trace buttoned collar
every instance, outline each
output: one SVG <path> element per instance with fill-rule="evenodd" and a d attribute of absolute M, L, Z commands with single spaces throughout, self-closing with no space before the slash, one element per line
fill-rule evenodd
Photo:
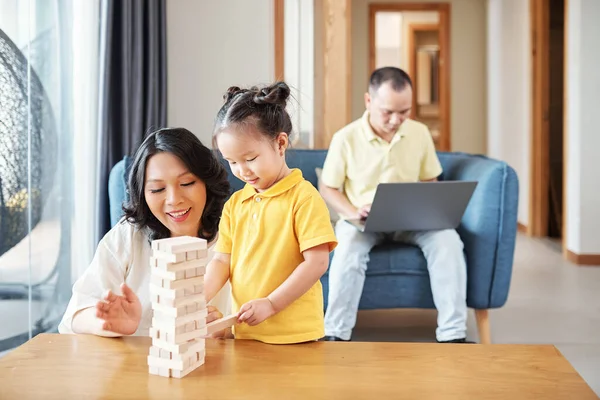
<path fill-rule="evenodd" d="M 388 144 L 388 143 L 374 132 L 370 124 L 369 119 L 369 113 L 366 109 L 361 119 L 362 131 L 366 138 L 368 142 L 377 141 L 384 144 Z M 392 144 L 401 139 L 405 134 L 404 128 L 406 121 L 402 123 L 394 135 L 394 136 L 389 144 Z"/>
<path fill-rule="evenodd" d="M 290 174 L 285 177 L 262 193 L 258 193 L 250 184 L 246 184 L 242 190 L 241 197 L 242 202 L 247 200 L 255 196 L 265 197 L 263 198 L 275 197 L 289 190 L 299 183 L 303 180 L 303 176 L 301 170 L 296 168 L 292 169 Z"/>

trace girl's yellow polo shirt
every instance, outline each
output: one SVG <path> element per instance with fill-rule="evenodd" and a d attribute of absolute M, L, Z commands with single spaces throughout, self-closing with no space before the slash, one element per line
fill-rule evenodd
<path fill-rule="evenodd" d="M 299 169 L 293 169 L 289 175 L 262 193 L 257 193 L 250 184 L 232 195 L 224 207 L 219 228 L 219 237 L 215 251 L 231 255 L 230 277 L 233 302 L 233 313 L 238 312 L 242 305 L 251 300 L 266 297 L 284 282 L 304 260 L 302 252 L 313 247 L 327 243 L 331 252 L 337 243 L 326 204 L 312 184 L 304 179 Z M 236 339 L 253 339 L 274 344 L 295 343 L 319 339 L 324 335 L 322 286 L 319 280 L 311 289 L 285 309 L 254 327 L 244 323 L 233 327 Z"/>

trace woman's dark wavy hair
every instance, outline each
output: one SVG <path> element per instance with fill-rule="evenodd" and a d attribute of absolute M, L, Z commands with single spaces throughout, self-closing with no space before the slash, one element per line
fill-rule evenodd
<path fill-rule="evenodd" d="M 122 206 L 127 221 L 141 230 L 147 230 L 150 241 L 170 237 L 170 232 L 151 212 L 144 196 L 146 168 L 149 158 L 158 153 L 165 152 L 175 155 L 184 163 L 191 173 L 204 182 L 206 189 L 206 204 L 201 219 L 201 228 L 197 236 L 211 242 L 218 232 L 218 227 L 223 207 L 227 197 L 230 193 L 230 185 L 227 178 L 227 172 L 215 153 L 205 146 L 201 142 L 194 134 L 183 128 L 164 128 L 149 134 L 135 153 L 128 179 L 129 200 Z"/>

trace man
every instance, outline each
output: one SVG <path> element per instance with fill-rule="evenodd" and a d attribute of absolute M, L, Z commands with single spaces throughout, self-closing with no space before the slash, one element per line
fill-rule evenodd
<path fill-rule="evenodd" d="M 366 110 L 362 117 L 343 128 L 333 136 L 321 176 L 320 191 L 325 200 L 339 213 L 341 218 L 335 226 L 338 243 L 329 271 L 329 290 L 328 305 L 325 316 L 325 341 L 349 341 L 355 324 L 359 301 L 362 293 L 370 250 L 387 237 L 383 234 L 363 233 L 342 219 L 364 218 L 368 216 L 378 183 L 429 181 L 436 181 L 442 171 L 430 132 L 426 126 L 409 118 L 412 105 L 412 84 L 408 75 L 398 68 L 386 67 L 372 72 L 368 91 L 365 95 Z M 393 239 L 417 245 L 421 248 L 427 261 L 434 303 L 438 311 L 437 342 L 465 343 L 467 314 L 466 299 L 466 265 L 463 253 L 463 244 L 455 229 L 437 231 L 417 232 L 397 232 Z"/>

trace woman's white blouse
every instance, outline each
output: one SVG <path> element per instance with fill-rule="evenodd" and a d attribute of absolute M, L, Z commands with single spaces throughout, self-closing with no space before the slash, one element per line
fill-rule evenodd
<path fill-rule="evenodd" d="M 145 234 L 126 221 L 122 220 L 108 232 L 100 242 L 90 265 L 81 277 L 74 283 L 72 296 L 65 313 L 58 327 L 59 333 L 72 333 L 72 318 L 78 311 L 95 306 L 109 288 L 116 294 L 121 294 L 120 285 L 124 282 L 136 293 L 142 305 L 142 316 L 140 324 L 134 335 L 148 335 L 152 317 L 152 311 L 149 291 L 151 246 Z M 216 306 L 225 316 L 231 312 L 231 291 L 229 281 L 209 304 Z M 208 263 L 214 255 L 213 248 L 216 241 L 212 241 L 208 248 Z"/>

